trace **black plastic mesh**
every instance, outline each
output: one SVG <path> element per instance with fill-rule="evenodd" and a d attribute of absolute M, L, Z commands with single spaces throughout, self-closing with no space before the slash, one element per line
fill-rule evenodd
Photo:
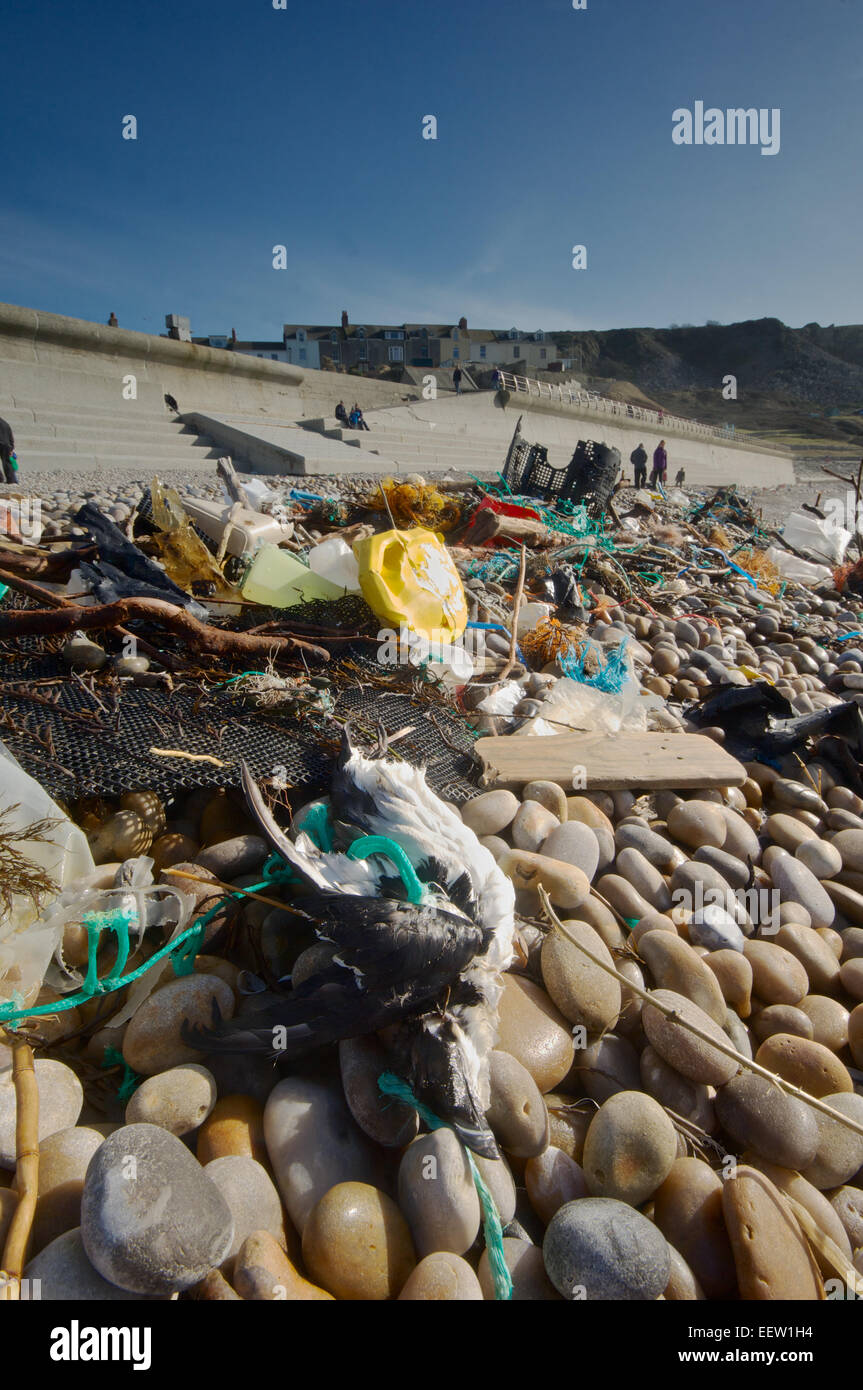
<path fill-rule="evenodd" d="M 320 710 L 290 712 L 278 707 L 256 708 L 234 690 L 144 689 L 125 683 L 119 689 L 97 675 L 92 694 L 59 657 L 61 639 L 23 638 L 0 643 L 0 737 L 19 762 L 53 797 L 68 801 L 85 796 L 118 796 L 124 792 L 152 789 L 164 797 L 200 786 L 238 786 L 241 759 L 245 759 L 256 778 L 271 776 L 276 768 L 290 787 L 326 786 L 338 744 L 340 728 Z M 412 733 L 393 748 L 410 763 L 426 765 L 430 786 L 446 799 L 459 803 L 476 794 L 477 773 L 471 753 L 473 740 L 462 718 L 446 706 L 409 687 L 416 676 L 404 669 L 390 674 L 404 689 L 378 689 L 382 670 L 371 657 L 369 644 L 345 644 L 328 675 L 333 681 L 333 712 L 338 720 L 350 718 L 372 735 L 378 722 L 391 734 L 412 725 Z M 297 632 L 304 625 L 356 631 L 367 623 L 370 612 L 360 598 L 349 596 L 332 604 L 319 602 L 291 610 L 290 627 Z M 219 763 L 153 755 L 152 747 L 217 757 Z M 244 614 L 243 626 L 269 621 L 268 610 L 256 608 Z M 35 606 L 9 593 L 0 607 Z M 275 620 L 286 621 L 285 610 L 272 610 Z"/>

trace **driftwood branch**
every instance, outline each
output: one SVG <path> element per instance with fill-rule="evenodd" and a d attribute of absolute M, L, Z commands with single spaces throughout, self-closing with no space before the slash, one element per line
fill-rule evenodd
<path fill-rule="evenodd" d="M 505 665 L 490 693 L 494 694 L 500 688 L 507 679 L 515 664 L 516 658 L 518 619 L 524 590 L 526 567 L 526 549 L 523 543 L 521 547 L 519 574 L 514 595 L 511 637 L 509 654 Z"/>
<path fill-rule="evenodd" d="M 195 652 L 210 654 L 223 659 L 235 658 L 245 660 L 265 659 L 273 653 L 297 651 L 323 661 L 329 661 L 329 653 L 323 648 L 294 637 L 284 636 L 262 637 L 228 631 L 200 622 L 184 609 L 162 600 L 147 598 L 124 598 L 110 604 L 91 607 L 72 605 L 53 610 L 13 610 L 0 614 L 0 637 L 11 638 L 27 635 L 56 636 L 75 631 L 89 631 L 117 627 L 133 621 L 149 621 L 179 637 Z M 0 581 L 12 583 L 15 577 L 0 571 Z"/>
<path fill-rule="evenodd" d="M 40 578 L 52 583 L 67 583 L 73 570 L 83 560 L 91 559 L 96 553 L 95 546 L 46 552 L 29 549 L 13 550 L 3 546 L 0 550 L 0 568 L 25 578 Z"/>
<path fill-rule="evenodd" d="M 20 1281 L 27 1254 L 38 1195 L 39 1151 L 39 1097 L 32 1050 L 27 1043 L 12 1035 L 4 1035 L 10 1038 L 13 1054 L 12 1068 L 16 1100 L 16 1180 L 18 1203 L 7 1234 L 0 1273 L 0 1301 L 18 1301 L 20 1297 Z"/>

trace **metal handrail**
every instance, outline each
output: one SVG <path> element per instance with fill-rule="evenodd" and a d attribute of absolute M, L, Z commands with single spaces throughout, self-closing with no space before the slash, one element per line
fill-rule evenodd
<path fill-rule="evenodd" d="M 673 431 L 698 437 L 720 439 L 727 442 L 738 437 L 733 425 L 723 427 L 706 425 L 700 422 L 608 398 L 581 388 L 577 390 L 516 375 L 498 367 L 498 377 L 503 388 L 514 392 L 551 400 L 604 414 L 635 420 Z M 760 451 L 786 456 L 786 451 L 759 441 L 757 446 Z M 744 432 L 743 439 L 749 438 Z"/>

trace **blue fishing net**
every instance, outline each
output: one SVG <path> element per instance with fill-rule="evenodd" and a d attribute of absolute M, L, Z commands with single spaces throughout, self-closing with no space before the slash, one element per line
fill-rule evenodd
<path fill-rule="evenodd" d="M 618 647 L 606 654 L 599 647 L 586 641 L 579 654 L 566 655 L 558 660 L 566 677 L 604 693 L 613 694 L 620 693 L 630 678 L 626 655 L 627 640 L 625 637 Z M 585 675 L 585 665 L 589 650 L 593 651 L 599 663 L 597 671 L 591 676 Z"/>

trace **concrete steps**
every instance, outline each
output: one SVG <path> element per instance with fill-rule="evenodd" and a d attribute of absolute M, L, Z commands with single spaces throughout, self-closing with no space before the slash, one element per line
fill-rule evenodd
<path fill-rule="evenodd" d="M 12 427 L 23 478 L 30 473 L 131 469 L 145 474 L 160 470 L 210 470 L 222 452 L 211 439 L 191 429 L 180 417 L 140 406 L 135 402 L 125 402 L 115 407 L 100 405 L 40 403 L 29 409 L 0 399 L 0 414 Z"/>

